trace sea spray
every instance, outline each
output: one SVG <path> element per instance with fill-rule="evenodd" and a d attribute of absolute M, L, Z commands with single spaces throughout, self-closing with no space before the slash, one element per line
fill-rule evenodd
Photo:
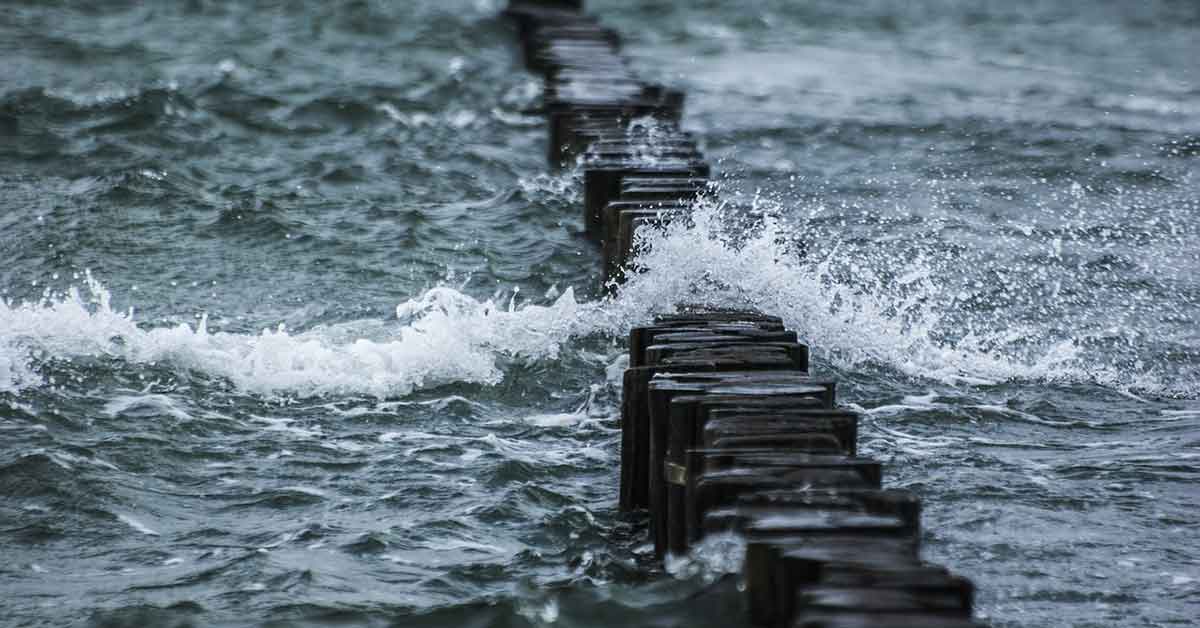
<path fill-rule="evenodd" d="M 756 198 L 749 208 L 702 202 L 688 223 L 676 222 L 645 231 L 639 238 L 638 270 L 619 290 L 611 305 L 633 319 L 649 305 L 687 302 L 720 307 L 748 307 L 779 314 L 811 344 L 816 358 L 841 368 L 882 367 L 910 376 L 952 384 L 987 385 L 1016 380 L 1070 383 L 1093 383 L 1119 390 L 1182 396 L 1194 396 L 1198 378 L 1184 366 L 1180 377 L 1168 377 L 1165 358 L 1130 358 L 1134 346 L 1125 342 L 1141 333 L 1126 327 L 1126 314 L 1116 307 L 1096 308 L 1110 318 L 1075 320 L 1051 308 L 1041 321 L 1024 312 L 987 302 L 1005 300 L 1008 292 L 1037 291 L 1062 280 L 1046 273 L 1033 273 L 1011 284 L 979 283 L 973 286 L 955 279 L 963 267 L 990 263 L 983 255 L 966 256 L 960 252 L 940 253 L 934 246 L 922 246 L 919 236 L 902 244 L 835 236 L 802 220 L 785 221 L 777 204 Z M 753 230 L 729 229 L 730 224 L 744 224 L 747 210 L 762 216 Z M 1111 343 L 1097 342 L 1113 335 L 1112 329 L 1122 329 L 1115 337 L 1131 351 L 1113 351 Z M 927 227 L 930 237 L 943 226 L 935 222 Z M 792 244 L 798 240 L 810 243 L 799 249 Z"/>
<path fill-rule="evenodd" d="M 1164 377 L 1165 366 L 1146 355 L 1131 369 L 1121 354 L 1092 347 L 1117 321 L 1081 322 L 1065 334 L 1047 322 L 1020 320 L 1014 313 L 970 305 L 997 285 L 964 286 L 950 275 L 962 261 L 929 247 L 831 238 L 816 219 L 822 208 L 811 209 L 808 220 L 779 218 L 790 213 L 776 202 L 755 197 L 747 208 L 700 200 L 690 220 L 643 231 L 639 236 L 636 270 L 607 297 L 579 302 L 571 288 L 536 301 L 520 301 L 518 291 L 481 300 L 453 287 L 437 286 L 396 306 L 394 321 L 358 320 L 291 332 L 281 325 L 253 334 L 209 331 L 205 315 L 194 326 L 148 327 L 136 323 L 133 311 L 115 311 L 110 292 L 88 272 L 82 293 L 77 287 L 34 303 L 0 303 L 0 390 L 16 390 L 42 384 L 36 365 L 48 359 L 81 356 L 109 356 L 140 364 L 164 363 L 221 377 L 250 393 L 297 396 L 357 393 L 389 398 L 454 382 L 494 384 L 504 379 L 498 357 L 532 361 L 555 359 L 572 341 L 592 335 L 620 338 L 630 326 L 681 303 L 777 312 L 812 345 L 816 359 L 840 368 L 882 367 L 910 377 L 971 386 L 1022 380 L 1068 383 L 1094 383 L 1121 391 L 1189 397 L 1196 393 L 1196 377 Z M 1005 286 L 1005 290 L 1036 290 L 1051 278 L 1035 274 L 1023 285 Z M 934 232 L 943 226 L 936 221 L 926 228 Z"/>
<path fill-rule="evenodd" d="M 390 330 L 365 321 L 318 327 L 292 334 L 281 325 L 253 334 L 208 331 L 206 316 L 195 325 L 142 328 L 131 311 L 123 313 L 113 310 L 109 291 L 89 273 L 86 279 L 87 298 L 74 286 L 64 295 L 51 295 L 39 303 L 0 304 L 0 372 L 8 375 L 1 383 L 11 390 L 45 383 L 34 375 L 37 363 L 56 358 L 112 356 L 137 364 L 164 363 L 225 378 L 238 387 L 252 393 L 292 393 L 300 396 L 355 392 L 380 396 L 404 395 L 416 388 L 456 381 L 495 383 L 501 378 L 491 352 L 476 343 L 478 338 L 461 332 L 434 313 L 408 326 Z"/>

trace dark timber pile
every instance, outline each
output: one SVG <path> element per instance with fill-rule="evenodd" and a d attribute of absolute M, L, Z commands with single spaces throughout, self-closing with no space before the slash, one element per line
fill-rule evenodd
<path fill-rule="evenodd" d="M 751 621 L 756 625 L 814 628 L 971 628 L 973 583 L 920 559 L 920 499 L 907 491 L 881 488 L 881 464 L 856 455 L 858 416 L 837 406 L 834 381 L 809 375 L 808 349 L 777 317 L 751 312 L 680 307 L 678 312 L 657 317 L 653 323 L 630 330 L 630 363 L 623 384 L 620 508 L 646 512 L 657 555 L 684 554 L 708 534 L 734 532 L 746 540 L 743 580 Z M 691 136 L 679 128 L 683 94 L 639 80 L 620 54 L 620 36 L 582 11 L 581 2 L 513 0 L 505 12 L 517 25 L 527 67 L 544 75 L 544 108 L 549 130 L 549 161 L 553 168 L 580 161 L 584 175 L 583 224 L 603 251 L 605 280 L 618 281 L 633 268 L 635 234 L 643 225 L 684 218 L 698 196 L 715 193 L 708 185 L 709 168 Z"/>

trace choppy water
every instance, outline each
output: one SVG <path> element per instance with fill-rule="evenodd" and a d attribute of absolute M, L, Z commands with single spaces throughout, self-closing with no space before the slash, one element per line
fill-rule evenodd
<path fill-rule="evenodd" d="M 639 68 L 689 91 L 687 123 L 717 161 L 729 206 L 702 209 L 696 228 L 661 235 L 644 261 L 648 270 L 610 299 L 599 293 L 599 257 L 581 235 L 577 177 L 545 174 L 543 121 L 521 112 L 536 105 L 539 83 L 519 70 L 512 37 L 494 2 L 208 3 L 8 3 L 0 13 L 0 612 L 3 625 L 375 625 L 486 626 L 727 625 L 741 620 L 733 581 L 705 593 L 718 568 L 662 573 L 630 522 L 615 513 L 617 442 L 613 419 L 625 328 L 676 300 L 747 304 L 781 315 L 812 344 L 817 369 L 841 377 L 843 400 L 866 411 L 863 451 L 889 462 L 889 478 L 925 497 L 928 555 L 977 580 L 981 610 L 994 626 L 1187 626 L 1200 612 L 1200 488 L 1200 245 L 1200 6 L 1192 2 L 842 2 L 680 3 L 675 8 L 616 0 L 592 5 L 625 35 Z M 722 217 L 752 207 L 769 219 L 730 237 Z"/>

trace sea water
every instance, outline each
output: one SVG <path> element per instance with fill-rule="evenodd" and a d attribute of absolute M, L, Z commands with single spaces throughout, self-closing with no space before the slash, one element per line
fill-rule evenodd
<path fill-rule="evenodd" d="M 727 625 L 740 623 L 736 541 L 717 539 L 664 568 L 653 559 L 636 520 L 616 512 L 619 383 L 627 328 L 680 301 L 757 308 L 780 316 L 812 346 L 815 371 L 838 378 L 842 402 L 863 412 L 862 453 L 885 461 L 888 483 L 924 498 L 925 554 L 976 581 L 979 613 L 994 626 L 1188 626 L 1200 612 L 1197 500 L 1200 456 L 1200 191 L 1200 8 L 1192 2 L 792 2 L 659 4 L 609 0 L 590 7 L 623 34 L 638 71 L 689 93 L 684 122 L 714 162 L 722 194 L 697 208 L 694 221 L 647 236 L 638 275 L 611 294 L 601 289 L 599 254 L 582 234 L 579 171 L 546 169 L 539 80 L 524 72 L 499 1 L 183 3 L 11 3 L 0 15 L 0 625 L 277 625 L 534 626 Z"/>

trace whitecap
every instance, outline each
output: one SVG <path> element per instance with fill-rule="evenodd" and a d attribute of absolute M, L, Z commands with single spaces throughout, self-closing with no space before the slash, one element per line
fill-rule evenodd
<path fill-rule="evenodd" d="M 143 395 L 119 395 L 110 399 L 103 408 L 103 412 L 114 418 L 133 409 L 147 409 L 156 414 L 170 416 L 182 421 L 192 420 L 192 416 L 180 407 L 178 402 L 168 396 L 160 394 L 147 394 Z"/>
<path fill-rule="evenodd" d="M 38 303 L 0 304 L 0 391 L 16 391 L 44 383 L 32 367 L 43 355 L 51 358 L 84 356 L 117 357 L 136 364 L 168 364 L 225 378 L 245 391 L 268 394 L 290 393 L 304 395 L 363 393 L 377 396 L 406 395 L 414 389 L 458 381 L 491 384 L 502 378 L 494 360 L 498 351 L 533 356 L 557 354 L 554 332 L 560 323 L 568 326 L 574 299 L 569 290 L 550 308 L 529 307 L 524 315 L 437 289 L 399 308 L 417 315 L 415 320 L 382 329 L 365 323 L 323 327 L 293 334 L 281 326 L 254 334 L 211 332 L 205 316 L 197 324 L 143 329 L 136 324 L 132 311 L 121 313 L 112 309 L 110 293 L 89 275 L 87 299 L 76 287 L 63 296 Z M 120 401 L 110 409 L 120 411 Z"/>
<path fill-rule="evenodd" d="M 320 498 L 328 498 L 328 493 L 320 489 L 301 485 L 290 485 L 279 488 L 280 490 L 297 492 Z"/>
<path fill-rule="evenodd" d="M 698 204 L 689 225 L 678 223 L 639 233 L 638 271 L 612 295 L 596 301 L 578 302 L 569 287 L 545 302 L 519 302 L 515 295 L 480 299 L 448 286 L 435 287 L 396 306 L 394 321 L 356 321 L 292 332 L 279 325 L 254 334 L 210 331 L 204 315 L 193 325 L 141 328 L 132 313 L 113 310 L 110 293 L 89 274 L 85 281 L 88 297 L 75 288 L 63 296 L 31 304 L 0 303 L 0 392 L 43 384 L 36 372 L 41 357 L 112 356 L 136 364 L 168 365 L 224 378 L 246 392 L 293 397 L 344 394 L 396 397 L 449 383 L 495 384 L 503 380 L 500 358 L 528 361 L 553 360 L 574 340 L 596 334 L 617 338 L 674 303 L 751 308 L 780 315 L 813 349 L 815 358 L 841 368 L 886 367 L 906 376 L 961 386 L 988 386 L 1007 381 L 1085 382 L 1123 390 L 1134 388 L 1195 395 L 1196 381 L 1159 379 L 1152 365 L 1134 371 L 1104 363 L 1073 338 L 1051 339 L 1046 332 L 998 320 L 993 329 L 944 329 L 956 298 L 941 292 L 939 270 L 929 260 L 913 259 L 908 267 L 890 269 L 908 283 L 899 285 L 858 264 L 838 246 L 800 257 L 786 243 L 796 239 L 798 227 L 767 216 L 758 229 L 740 233 L 736 242 L 723 230 L 728 223 L 722 206 L 708 201 Z M 605 377 L 615 387 L 622 362 L 612 362 Z M 425 402 L 438 408 L 454 402 L 448 399 Z M 910 407 L 924 402 L 904 400 Z"/>
<path fill-rule="evenodd" d="M 578 424 L 588 418 L 586 413 L 580 412 L 574 412 L 570 413 L 559 413 L 531 415 L 523 418 L 522 421 L 528 424 L 540 427 L 563 427 Z"/>
<path fill-rule="evenodd" d="M 120 513 L 116 515 L 119 520 L 135 530 L 145 535 L 152 536 L 160 536 L 160 533 L 150 528 L 143 523 L 129 515 Z"/>
<path fill-rule="evenodd" d="M 812 347 L 815 358 L 849 369 L 883 365 L 908 376 L 956 385 L 990 386 L 1009 381 L 1032 381 L 1099 384 L 1119 391 L 1148 390 L 1170 394 L 1195 395 L 1196 381 L 1165 380 L 1155 371 L 1163 364 L 1139 364 L 1135 370 L 1106 361 L 1111 355 L 1095 356 L 1086 348 L 1091 338 L 1081 331 L 1078 337 L 1055 338 L 1048 328 L 1018 324 L 996 317 L 965 328 L 955 321 L 958 296 L 945 292 L 943 268 L 923 256 L 901 262 L 881 252 L 877 270 L 859 261 L 864 252 L 836 243 L 799 255 L 786 244 L 804 236 L 804 226 L 775 219 L 771 212 L 797 212 L 774 207 L 756 196 L 750 204 L 751 213 L 765 215 L 756 231 L 728 234 L 728 209 L 708 199 L 695 206 L 690 223 L 677 222 L 639 232 L 637 270 L 605 307 L 610 311 L 597 316 L 596 326 L 607 330 L 616 321 L 638 320 L 660 304 L 681 303 L 756 309 L 781 316 Z M 903 286 L 890 276 L 903 277 Z M 814 206 L 813 214 L 826 210 Z"/>

